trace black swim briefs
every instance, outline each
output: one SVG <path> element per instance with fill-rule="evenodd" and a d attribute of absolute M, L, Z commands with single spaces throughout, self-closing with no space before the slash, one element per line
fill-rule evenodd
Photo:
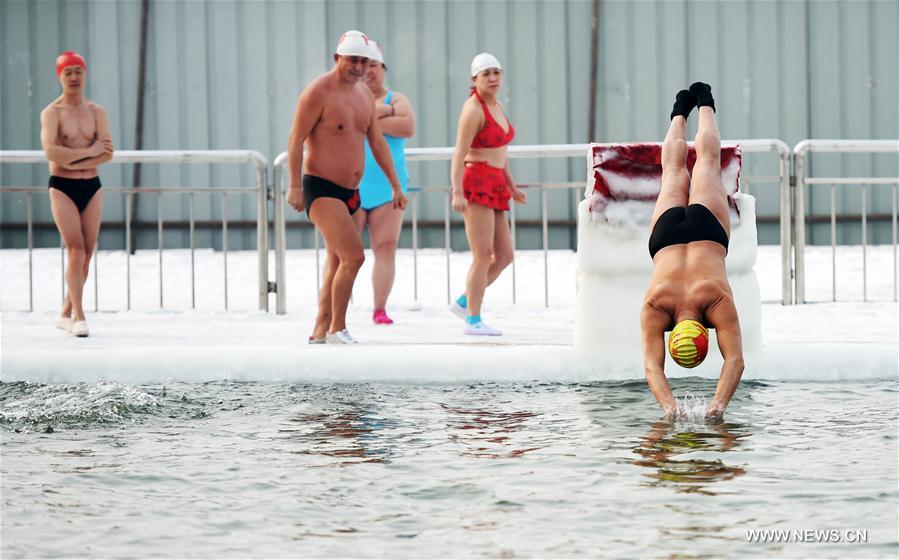
<path fill-rule="evenodd" d="M 351 215 L 357 211 L 360 205 L 360 198 L 358 189 L 347 189 L 323 178 L 311 175 L 303 175 L 302 179 L 304 204 L 307 215 L 310 210 L 312 203 L 318 198 L 324 197 L 339 199 L 345 203 Z"/>
<path fill-rule="evenodd" d="M 99 177 L 95 177 L 87 179 L 75 179 L 56 176 L 50 176 L 49 180 L 48 187 L 61 191 L 71 199 L 78 209 L 79 213 L 83 212 L 94 195 L 101 187 Z"/>
<path fill-rule="evenodd" d="M 650 237 L 648 246 L 651 258 L 661 249 L 668 246 L 706 240 L 716 242 L 722 245 L 727 252 L 729 241 L 727 233 L 722 225 L 710 210 L 702 204 L 692 204 L 686 207 L 673 207 L 665 211 L 656 222 Z"/>

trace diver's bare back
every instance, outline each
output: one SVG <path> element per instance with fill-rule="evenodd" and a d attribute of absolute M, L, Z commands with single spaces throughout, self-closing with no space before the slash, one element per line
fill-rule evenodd
<path fill-rule="evenodd" d="M 321 114 L 305 143 L 306 153 L 304 164 L 306 173 L 326 179 L 342 187 L 353 189 L 357 188 L 363 174 L 365 161 L 364 140 L 371 120 L 374 107 L 372 96 L 367 87 L 361 82 L 349 89 L 339 83 L 339 79 L 332 73 L 327 73 L 314 81 L 309 87 L 316 88 L 316 95 L 323 99 Z"/>
<path fill-rule="evenodd" d="M 46 110 L 54 111 L 58 117 L 57 144 L 69 148 L 83 149 L 92 146 L 97 138 L 97 105 L 86 98 L 77 106 L 68 105 L 61 96 L 48 105 Z M 51 175 L 61 177 L 75 179 L 90 179 L 98 176 L 98 168 L 80 169 L 68 169 L 52 161 L 49 163 Z"/>
<path fill-rule="evenodd" d="M 646 295 L 646 304 L 671 316 L 671 329 L 681 313 L 705 318 L 714 323 L 714 310 L 722 302 L 732 302 L 732 294 L 727 278 L 725 264 L 725 250 L 717 243 L 710 241 L 695 241 L 685 244 L 672 245 L 659 250 L 654 259 L 654 269 L 651 283 L 652 287 Z"/>

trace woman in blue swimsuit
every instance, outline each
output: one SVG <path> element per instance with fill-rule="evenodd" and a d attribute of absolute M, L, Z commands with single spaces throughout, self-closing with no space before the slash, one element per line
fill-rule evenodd
<path fill-rule="evenodd" d="M 403 210 L 392 208 L 393 196 L 389 182 L 374 159 L 367 139 L 365 143 L 366 158 L 364 174 L 360 184 L 361 208 L 353 217 L 361 233 L 368 225 L 374 258 L 372 278 L 374 297 L 373 321 L 377 324 L 392 324 L 393 320 L 386 315 L 386 303 L 394 282 L 396 249 L 403 219 Z M 413 136 L 415 131 L 415 114 L 407 97 L 400 93 L 386 89 L 384 82 L 386 67 L 380 45 L 370 40 L 371 54 L 365 82 L 375 97 L 379 123 L 389 146 L 395 169 L 405 194 L 407 190 L 409 178 L 404 152 L 407 139 Z"/>

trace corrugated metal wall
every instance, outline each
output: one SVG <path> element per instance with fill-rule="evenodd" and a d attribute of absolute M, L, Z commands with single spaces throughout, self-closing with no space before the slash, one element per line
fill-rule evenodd
<path fill-rule="evenodd" d="M 419 117 L 418 131 L 410 146 L 452 146 L 457 116 L 469 88 L 467 70 L 472 55 L 485 50 L 496 54 L 506 67 L 505 105 L 516 127 L 518 145 L 587 141 L 591 5 L 590 0 L 454 1 L 152 1 L 150 9 L 144 149 L 256 149 L 272 158 L 284 149 L 297 96 L 307 82 L 330 67 L 332 47 L 344 29 L 359 28 L 384 44 L 390 86 L 409 95 Z M 899 6 L 895 1 L 601 1 L 597 141 L 661 140 L 674 92 L 698 79 L 713 84 L 724 138 L 779 138 L 791 145 L 804 138 L 899 138 L 897 67 Z M 69 49 L 84 53 L 89 63 L 88 95 L 107 108 L 117 148 L 134 148 L 140 17 L 140 1 L 6 1 L 1 4 L 2 149 L 39 149 L 39 111 L 59 94 L 53 63 L 58 52 Z M 144 166 L 143 185 L 251 185 L 254 177 L 247 168 L 199 166 Z M 812 174 L 898 175 L 896 157 L 855 156 L 813 157 Z M 515 161 L 512 166 L 519 181 L 584 179 L 583 161 Z M 3 246 L 23 246 L 24 234 L 7 226 L 24 221 L 24 198 L 8 194 L 2 196 Z M 0 166 L 2 185 L 45 185 L 47 173 L 45 166 Z M 448 163 L 413 164 L 414 185 L 447 185 Z M 775 185 L 753 186 L 761 216 L 776 217 L 779 208 Z M 552 193 L 548 205 L 551 219 L 573 220 L 571 193 Z M 106 185 L 131 185 L 132 166 L 107 165 L 101 175 Z M 165 220 L 186 220 L 186 200 L 168 194 L 164 200 Z M 773 156 L 751 156 L 744 173 L 770 175 L 777 165 Z M 421 218 L 442 221 L 445 203 L 440 196 L 425 196 Z M 124 219 L 124 198 L 108 195 L 103 218 L 110 224 Z M 860 207 L 859 188 L 840 190 L 838 210 L 856 214 Z M 253 220 L 255 201 L 229 201 L 230 220 Z M 254 247 L 255 231 L 234 226 L 229 241 L 230 247 Z M 873 188 L 869 211 L 890 212 L 889 188 Z M 573 228 L 556 227 L 551 236 L 552 247 L 573 247 Z M 217 216 L 220 202 L 217 197 L 199 197 L 198 218 Z M 540 247 L 539 229 L 519 228 L 519 247 Z M 110 225 L 101 236 L 102 247 L 122 247 L 123 233 Z M 156 222 L 156 198 L 141 197 L 139 218 Z M 537 195 L 519 211 L 520 218 L 537 220 L 543 212 Z M 829 192 L 814 191 L 809 208 L 829 214 Z M 892 234 L 888 222 L 871 224 L 873 242 L 887 242 Z M 839 242 L 859 242 L 859 225 L 841 225 Z M 830 243 L 829 225 L 811 226 L 809 241 Z M 777 225 L 760 224 L 761 242 L 778 242 Z M 199 244 L 220 246 L 220 231 L 200 231 Z M 39 230 L 36 243 L 51 246 L 59 241 L 54 230 Z M 309 233 L 291 230 L 290 247 L 309 246 Z M 37 219 L 50 222 L 47 199 L 35 197 Z M 442 245 L 442 228 L 423 232 L 424 244 Z M 186 233 L 170 231 L 167 246 L 185 245 Z M 139 247 L 155 247 L 155 231 L 139 236 Z M 460 234 L 453 246 L 466 247 Z"/>

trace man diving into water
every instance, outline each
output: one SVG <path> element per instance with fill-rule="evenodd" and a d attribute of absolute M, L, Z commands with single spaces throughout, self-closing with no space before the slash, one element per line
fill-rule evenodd
<path fill-rule="evenodd" d="M 677 94 L 668 131 L 662 149 L 662 170 L 661 190 L 651 219 L 649 248 L 654 270 L 644 301 L 641 316 L 645 373 L 652 393 L 669 418 L 676 413 L 676 403 L 664 372 L 665 352 L 664 331 L 671 330 L 673 339 L 697 333 L 701 341 L 706 327 L 714 327 L 724 362 L 715 393 L 705 416 L 711 420 L 720 420 L 739 383 L 744 367 L 739 321 L 725 267 L 730 229 L 728 203 L 721 177 L 720 141 L 711 86 L 698 82 Z M 693 107 L 698 107 L 699 125 L 695 139 L 696 161 L 691 177 L 686 165 L 688 149 L 685 137 L 686 120 Z M 672 352 L 674 360 L 691 367 L 701 362 L 704 351 L 690 355 L 690 363 Z"/>

